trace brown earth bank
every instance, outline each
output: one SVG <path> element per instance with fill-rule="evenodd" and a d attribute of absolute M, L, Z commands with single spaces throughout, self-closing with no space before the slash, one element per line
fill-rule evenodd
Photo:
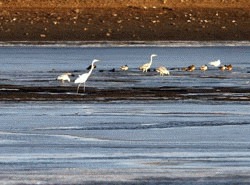
<path fill-rule="evenodd" d="M 219 40 L 250 41 L 250 1 L 246 0 L 63 0 L 0 0 L 0 41 L 129 41 L 152 41 L 183 40 L 208 41 Z"/>
<path fill-rule="evenodd" d="M 81 90 L 76 94 L 76 87 L 65 87 L 61 86 L 51 87 L 38 87 L 26 86 L 4 85 L 0 85 L 0 101 L 75 101 L 79 102 L 98 101 L 104 102 L 108 101 L 133 100 L 149 101 L 166 100 L 202 100 L 207 101 L 211 100 L 216 101 L 245 101 L 249 102 L 250 98 L 249 94 L 250 90 L 249 88 L 225 87 L 218 87 L 210 88 L 202 87 L 204 88 L 196 87 L 170 87 L 148 88 L 137 88 L 115 89 L 106 89 L 86 88 L 86 93 Z"/>
<path fill-rule="evenodd" d="M 93 7 L 109 8 L 112 7 L 126 7 L 130 6 L 147 8 L 154 7 L 185 7 L 185 8 L 189 7 L 222 8 L 228 7 L 235 8 L 243 8 L 250 7 L 249 0 L 0 0 L 0 5 L 3 7 L 28 7 L 35 8 L 33 7 L 42 8 L 52 8 L 65 7 L 69 8 L 76 7 L 80 8 Z"/>

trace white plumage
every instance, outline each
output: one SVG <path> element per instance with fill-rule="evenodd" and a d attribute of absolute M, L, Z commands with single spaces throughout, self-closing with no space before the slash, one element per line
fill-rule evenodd
<path fill-rule="evenodd" d="M 57 77 L 57 80 L 62 81 L 63 84 L 64 82 L 65 81 L 71 82 L 70 81 L 70 77 L 68 77 L 73 75 L 70 73 L 64 73 L 60 75 Z"/>
<path fill-rule="evenodd" d="M 152 63 L 153 57 L 158 56 L 156 54 L 152 54 L 151 57 L 150 62 L 148 63 L 146 63 L 139 67 L 139 69 L 143 71 L 143 72 L 147 72 L 150 67 L 151 67 Z"/>
<path fill-rule="evenodd" d="M 91 67 L 88 73 L 85 73 L 78 76 L 78 78 L 73 82 L 79 84 L 77 88 L 77 93 L 78 93 L 80 85 L 83 83 L 84 85 L 84 93 L 85 91 L 85 84 L 87 80 L 92 72 L 94 68 L 94 63 L 100 61 L 96 59 L 95 58 L 92 62 Z"/>
<path fill-rule="evenodd" d="M 221 65 L 221 61 L 219 60 L 215 60 L 217 61 L 213 61 L 209 62 L 209 65 L 213 66 L 218 67 Z"/>
<path fill-rule="evenodd" d="M 169 69 L 168 71 L 167 68 L 163 66 L 159 66 L 161 67 L 156 68 L 156 72 L 160 73 L 160 76 L 169 75 L 170 75 Z"/>

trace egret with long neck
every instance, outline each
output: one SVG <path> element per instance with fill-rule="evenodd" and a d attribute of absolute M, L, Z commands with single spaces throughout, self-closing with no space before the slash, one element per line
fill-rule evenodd
<path fill-rule="evenodd" d="M 151 66 L 153 61 L 153 57 L 158 56 L 156 54 L 152 54 L 150 58 L 151 58 L 149 63 L 146 63 L 139 67 L 139 69 L 143 71 L 143 72 L 147 72 L 148 70 Z"/>
<path fill-rule="evenodd" d="M 99 60 L 95 59 L 92 61 L 91 67 L 88 73 L 85 73 L 78 76 L 78 78 L 73 82 L 78 84 L 77 90 L 77 94 L 78 93 L 80 85 L 83 83 L 84 85 L 84 93 L 85 91 L 85 84 L 87 80 L 91 74 L 95 66 L 94 65 L 95 62 L 99 62 Z"/>

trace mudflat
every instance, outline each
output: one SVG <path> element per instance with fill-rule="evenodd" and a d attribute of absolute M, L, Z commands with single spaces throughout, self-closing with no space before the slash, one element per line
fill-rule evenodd
<path fill-rule="evenodd" d="M 35 87 L 27 86 L 5 85 L 1 85 L 0 88 L 1 89 L 0 98 L 1 101 L 78 101 L 89 102 L 93 101 L 98 102 L 104 102 L 120 100 L 141 100 L 145 101 L 156 100 L 199 100 L 228 101 L 240 101 L 249 102 L 249 88 L 223 87 L 210 88 L 174 87 L 145 88 L 139 88 L 139 87 L 123 89 L 124 90 L 116 89 L 106 89 L 87 88 L 88 92 L 82 92 L 76 93 L 76 87 L 62 87 L 58 86 L 54 87 Z M 218 92 L 224 95 L 218 96 Z"/>

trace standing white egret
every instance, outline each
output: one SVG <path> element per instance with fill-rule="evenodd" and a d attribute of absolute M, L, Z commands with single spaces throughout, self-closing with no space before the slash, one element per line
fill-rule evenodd
<path fill-rule="evenodd" d="M 217 61 L 213 61 L 209 62 L 209 65 L 213 66 L 218 67 L 221 65 L 221 61 L 219 60 L 215 60 Z"/>
<path fill-rule="evenodd" d="M 66 81 L 70 82 L 70 77 L 68 76 L 75 76 L 71 73 L 64 73 L 60 75 L 56 78 L 56 80 L 62 81 L 63 84 L 65 80 Z"/>
<path fill-rule="evenodd" d="M 156 72 L 160 73 L 160 76 L 169 75 L 170 75 L 169 69 L 168 71 L 167 68 L 163 66 L 159 66 L 161 67 L 156 68 Z"/>
<path fill-rule="evenodd" d="M 78 93 L 80 85 L 83 83 L 84 85 L 84 93 L 85 91 L 85 84 L 88 78 L 91 74 L 94 68 L 94 64 L 95 62 L 99 62 L 99 60 L 95 59 L 92 61 L 91 67 L 88 73 L 85 73 L 78 76 L 78 78 L 73 82 L 78 84 L 77 90 L 77 94 Z"/>
<path fill-rule="evenodd" d="M 151 67 L 152 63 L 153 57 L 158 56 L 156 54 L 152 54 L 151 57 L 151 59 L 149 63 L 146 63 L 139 67 L 139 69 L 143 71 L 143 72 L 147 72 L 150 67 Z"/>

